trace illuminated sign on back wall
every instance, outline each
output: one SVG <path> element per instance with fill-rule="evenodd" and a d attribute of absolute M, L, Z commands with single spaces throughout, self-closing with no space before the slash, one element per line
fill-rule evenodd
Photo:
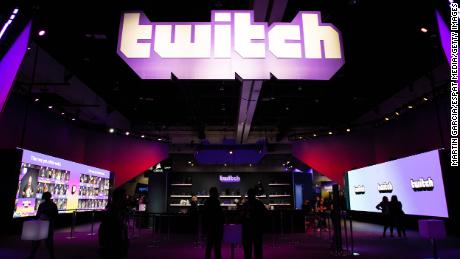
<path fill-rule="evenodd" d="M 391 198 L 394 194 L 403 205 L 403 210 L 406 214 L 415 215 L 443 217 L 448 217 L 448 210 L 444 187 L 442 167 L 438 149 L 437 150 L 427 152 L 358 169 L 352 170 L 347 173 L 349 201 L 351 210 L 373 212 L 381 212 L 376 209 L 376 205 L 381 202 L 383 197 Z"/>
<path fill-rule="evenodd" d="M 122 59 L 143 79 L 170 79 L 172 74 L 181 79 L 234 79 L 236 74 L 243 79 L 270 79 L 271 74 L 279 79 L 328 80 L 339 70 L 344 63 L 344 58 L 341 34 L 332 24 L 322 23 L 320 12 L 299 12 L 291 23 L 276 23 L 254 22 L 254 16 L 253 11 L 212 11 L 211 22 L 152 22 L 141 12 L 128 12 L 123 14 L 121 20 L 117 52 Z"/>

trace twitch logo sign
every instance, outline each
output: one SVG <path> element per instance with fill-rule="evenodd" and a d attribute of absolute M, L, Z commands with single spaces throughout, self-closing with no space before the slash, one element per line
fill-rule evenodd
<path fill-rule="evenodd" d="M 141 12 L 127 12 L 122 15 L 120 25 L 117 51 L 120 57 L 143 79 L 170 79 L 173 75 L 179 79 L 234 79 L 238 75 L 241 79 L 256 80 L 268 79 L 272 76 L 280 79 L 328 80 L 344 65 L 344 57 L 341 34 L 336 27 L 331 24 L 321 22 L 320 12 L 299 12 L 291 23 L 274 23 L 270 25 L 265 22 L 254 22 L 254 16 L 253 11 L 211 11 L 211 22 L 152 22 Z"/>
<path fill-rule="evenodd" d="M 220 175 L 219 177 L 219 181 L 223 183 L 237 183 L 241 181 L 239 180 L 241 180 L 239 176 L 234 176 L 230 175 L 226 176 Z"/>
<path fill-rule="evenodd" d="M 379 193 L 392 193 L 393 191 L 393 187 L 391 182 L 382 182 L 384 183 L 380 183 L 376 184 L 379 186 L 377 186 Z"/>
<path fill-rule="evenodd" d="M 410 179 L 411 184 L 411 188 L 416 192 L 421 191 L 432 191 L 434 188 L 434 183 L 431 177 L 428 177 L 426 180 L 422 178 L 421 178 L 417 180 Z"/>
<path fill-rule="evenodd" d="M 365 194 L 365 186 L 363 185 L 356 185 L 358 186 L 354 186 L 354 191 L 356 195 L 360 195 Z"/>

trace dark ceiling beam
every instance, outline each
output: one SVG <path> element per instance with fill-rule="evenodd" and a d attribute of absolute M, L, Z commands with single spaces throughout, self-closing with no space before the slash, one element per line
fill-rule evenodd
<path fill-rule="evenodd" d="M 260 80 L 243 80 L 242 83 L 239 112 L 236 136 L 236 142 L 240 144 L 245 144 L 248 140 L 253 118 L 256 108 L 263 82 Z M 268 21 L 269 23 L 282 21 L 288 0 L 256 0 L 253 2 L 254 18 L 256 22 Z"/>

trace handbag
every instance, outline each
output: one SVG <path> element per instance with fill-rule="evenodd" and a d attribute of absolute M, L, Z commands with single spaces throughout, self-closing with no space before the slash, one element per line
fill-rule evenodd
<path fill-rule="evenodd" d="M 48 234 L 50 225 L 50 222 L 47 220 L 31 220 L 27 221 L 24 221 L 22 231 L 21 240 L 26 240 L 37 241 L 42 240 L 48 238 Z"/>

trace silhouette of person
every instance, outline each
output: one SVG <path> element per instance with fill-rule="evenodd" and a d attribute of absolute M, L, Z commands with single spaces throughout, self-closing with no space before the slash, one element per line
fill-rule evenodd
<path fill-rule="evenodd" d="M 260 200 L 256 199 L 256 190 L 250 188 L 247 193 L 248 198 L 242 209 L 242 215 L 243 239 L 244 255 L 245 259 L 252 259 L 252 252 L 254 249 L 254 259 L 263 259 L 263 232 L 264 220 L 266 212 L 265 206 Z"/>
<path fill-rule="evenodd" d="M 206 201 L 204 205 L 204 213 L 207 237 L 205 256 L 206 259 L 211 259 L 211 253 L 214 247 L 214 257 L 217 259 L 221 259 L 221 245 L 223 237 L 223 232 L 224 216 L 219 197 L 218 191 L 216 187 L 211 187 L 209 191 L 210 197 Z"/>
<path fill-rule="evenodd" d="M 382 197 L 382 201 L 378 204 L 376 205 L 376 209 L 381 211 L 383 216 L 384 229 L 383 230 L 383 238 L 387 237 L 386 236 L 386 232 L 389 226 L 390 230 L 390 234 L 392 238 L 393 236 L 393 226 L 392 221 L 390 217 L 390 204 L 387 196 L 383 196 L 385 197 Z"/>
<path fill-rule="evenodd" d="M 398 199 L 396 195 L 392 195 L 390 203 L 389 206 L 392 223 L 397 229 L 398 235 L 398 237 L 401 237 L 401 233 L 404 237 L 406 237 L 406 233 L 404 225 L 404 218 L 405 214 L 402 208 L 402 204 Z"/>
<path fill-rule="evenodd" d="M 54 223 L 58 213 L 57 205 L 51 200 L 52 196 L 50 192 L 45 192 L 42 196 L 43 201 L 38 208 L 36 217 L 41 220 L 45 220 L 49 221 L 49 225 L 48 236 L 45 242 L 50 258 L 53 259 L 55 258 L 54 249 Z M 38 251 L 41 241 L 40 240 L 36 241 L 33 241 L 32 249 L 31 254 L 27 259 L 33 259 Z"/>
<path fill-rule="evenodd" d="M 192 225 L 192 230 L 194 234 L 198 233 L 199 224 L 198 211 L 198 199 L 196 195 L 192 195 L 190 202 L 190 208 L 188 211 Z"/>
<path fill-rule="evenodd" d="M 107 209 L 99 227 L 99 236 L 100 256 L 104 259 L 120 259 L 126 257 L 129 245 L 127 220 L 128 218 L 128 210 L 125 192 L 125 189 L 116 189 L 113 193 L 111 202 L 108 204 Z"/>
<path fill-rule="evenodd" d="M 192 195 L 190 202 L 190 207 L 189 211 L 188 211 L 190 215 L 195 216 L 198 214 L 198 199 L 196 195 Z"/>

